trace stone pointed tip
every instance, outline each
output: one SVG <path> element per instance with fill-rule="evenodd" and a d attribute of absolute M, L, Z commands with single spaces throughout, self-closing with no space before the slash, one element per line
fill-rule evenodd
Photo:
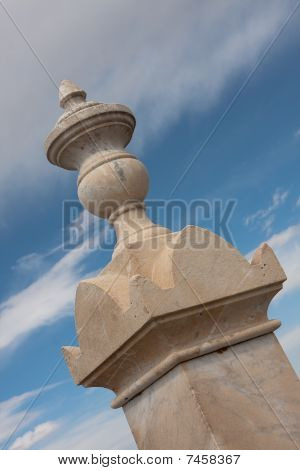
<path fill-rule="evenodd" d="M 61 107 L 65 109 L 65 105 L 71 98 L 76 97 L 81 97 L 83 102 L 85 100 L 86 96 L 86 92 L 79 87 L 73 82 L 70 80 L 62 80 L 59 87 L 59 102 Z"/>

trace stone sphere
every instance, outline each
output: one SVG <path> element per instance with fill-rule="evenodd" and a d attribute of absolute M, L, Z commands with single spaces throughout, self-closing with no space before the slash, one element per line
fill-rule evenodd
<path fill-rule="evenodd" d="M 102 163 L 101 165 L 91 171 L 82 178 L 78 186 L 78 197 L 88 211 L 100 217 L 108 218 L 117 209 L 128 202 L 137 201 L 143 201 L 147 194 L 149 185 L 148 173 L 142 162 L 128 155 L 128 157 L 119 158 L 111 161 Z"/>

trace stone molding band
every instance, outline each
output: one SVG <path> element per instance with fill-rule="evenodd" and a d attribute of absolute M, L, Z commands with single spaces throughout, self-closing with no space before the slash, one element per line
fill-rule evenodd
<path fill-rule="evenodd" d="M 130 211 L 128 210 L 136 209 L 140 208 L 145 209 L 145 205 L 143 201 L 128 201 L 121 206 L 112 213 L 107 221 L 111 224 L 113 224 L 116 219 L 121 215 L 124 213 Z M 153 225 L 154 224 L 150 225 L 153 226 Z"/>
<path fill-rule="evenodd" d="M 171 353 L 166 359 L 152 369 L 126 389 L 119 394 L 111 403 L 111 407 L 115 409 L 123 406 L 138 394 L 144 390 L 173 368 L 181 363 L 216 351 L 220 349 L 229 347 L 234 345 L 266 334 L 271 333 L 281 326 L 281 322 L 278 320 L 269 320 L 261 324 L 247 328 L 242 331 L 228 334 L 205 342 L 198 346 L 195 346 Z"/>
<path fill-rule="evenodd" d="M 113 120 L 109 112 L 96 116 L 92 115 L 84 120 L 80 120 L 75 113 L 65 120 L 68 125 L 66 129 L 61 123 L 60 126 L 54 129 L 47 139 L 45 145 L 48 160 L 53 164 L 68 169 L 79 169 L 67 166 L 61 161 L 61 156 L 63 153 L 70 145 L 81 137 L 86 137 L 98 147 L 98 142 L 91 133 L 101 128 L 106 128 L 119 125 L 128 128 L 129 133 L 132 132 L 133 123 L 129 122 L 131 117 L 128 113 L 114 113 L 115 115 L 120 114 L 119 119 Z M 99 151 L 103 149 L 99 146 Z M 86 112 L 86 109 L 81 110 Z"/>

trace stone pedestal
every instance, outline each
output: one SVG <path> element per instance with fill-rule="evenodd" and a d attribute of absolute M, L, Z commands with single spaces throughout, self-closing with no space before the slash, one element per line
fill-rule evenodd
<path fill-rule="evenodd" d="M 187 227 L 176 234 L 152 223 L 146 216 L 143 201 L 148 189 L 148 174 L 142 163 L 123 149 L 131 139 L 135 123 L 133 114 L 127 107 L 85 101 L 85 92 L 71 82 L 63 81 L 61 88 L 61 102 L 65 112 L 46 141 L 47 156 L 51 162 L 64 168 L 79 170 L 78 189 L 79 198 L 88 210 L 102 217 L 107 217 L 116 229 L 118 240 L 111 262 L 95 278 L 82 281 L 77 288 L 75 315 L 79 346 L 62 348 L 75 383 L 88 387 L 107 387 L 116 393 L 112 408 L 122 406 L 139 448 L 146 449 L 295 449 L 300 443 L 299 382 L 273 333 L 281 322 L 267 318 L 268 305 L 286 278 L 282 269 L 271 248 L 264 244 L 256 252 L 250 263 L 227 242 L 211 232 L 197 227 Z"/>
<path fill-rule="evenodd" d="M 270 333 L 235 345 L 229 348 L 223 348 L 213 353 L 184 362 L 178 365 L 150 386 L 124 406 L 124 411 L 136 441 L 141 449 L 298 449 L 300 440 L 299 427 L 299 385 L 298 380 L 274 334 Z"/>

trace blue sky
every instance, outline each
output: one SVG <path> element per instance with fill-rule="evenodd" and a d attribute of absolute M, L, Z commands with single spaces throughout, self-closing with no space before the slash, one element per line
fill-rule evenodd
<path fill-rule="evenodd" d="M 189 164 L 297 3 L 291 0 L 254 1 L 236 0 L 223 1 L 164 0 L 151 9 L 147 1 L 125 0 L 77 2 L 53 0 L 49 6 L 34 0 L 22 1 L 6 0 L 7 12 L 0 8 L 0 28 L 5 41 L 1 41 L 1 55 L 5 65 L 1 71 L 1 102 L 3 117 L 1 125 L 0 228 L 2 250 L 0 296 L 0 442 L 7 448 L 100 448 L 131 448 L 135 446 L 122 411 L 109 410 L 114 393 L 101 389 L 84 389 L 74 385 L 61 354 L 61 346 L 71 344 L 75 334 L 73 315 L 75 289 L 80 279 L 100 269 L 110 261 L 111 251 L 101 249 L 87 250 L 84 246 L 67 252 L 61 246 L 63 233 L 62 204 L 64 200 L 76 200 L 76 174 L 51 166 L 44 155 L 43 142 L 59 115 L 57 84 L 61 79 L 70 78 L 87 90 L 90 99 L 128 104 L 133 110 L 139 122 L 129 148 L 143 160 L 149 170 L 151 181 L 149 199 L 179 199 L 189 202 L 195 199 L 237 201 L 230 223 L 230 230 L 236 247 L 246 256 L 266 240 L 272 246 L 288 276 L 284 289 L 273 301 L 269 309 L 269 317 L 280 319 L 283 325 L 277 334 L 296 371 L 300 371 L 300 324 L 298 310 L 300 299 L 300 60 L 300 9 L 295 14 L 266 56 L 180 184 L 173 190 Z M 213 229 L 213 220 L 198 219 L 197 224 Z M 182 221 L 176 220 L 176 228 L 180 230 Z"/>

